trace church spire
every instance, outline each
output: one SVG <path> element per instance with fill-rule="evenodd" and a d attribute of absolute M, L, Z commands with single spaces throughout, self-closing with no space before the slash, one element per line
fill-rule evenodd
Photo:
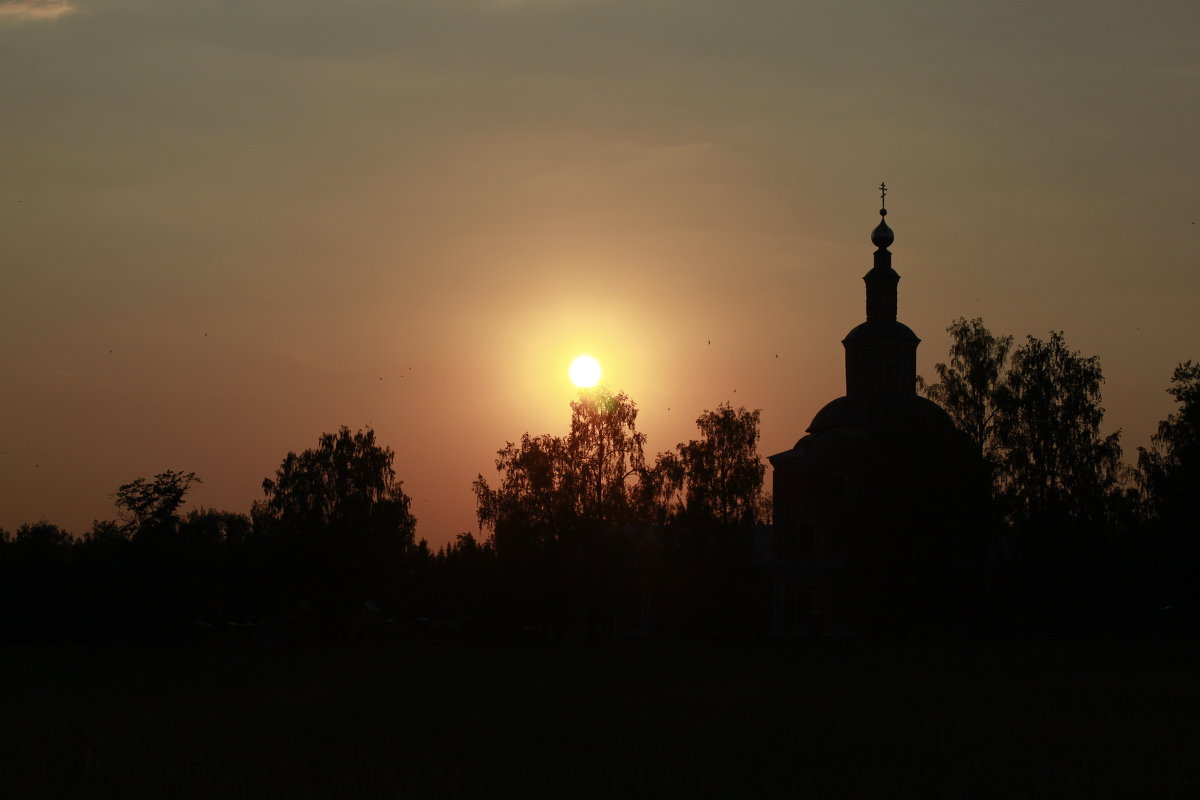
<path fill-rule="evenodd" d="M 894 241 L 894 233 L 886 222 L 886 183 L 880 183 L 881 196 L 880 223 L 871 233 L 871 241 L 877 248 L 874 254 L 874 267 L 864 278 L 867 290 L 867 321 L 884 320 L 895 321 L 897 317 L 897 286 L 900 276 L 891 268 L 891 252 L 887 249 Z"/>
<path fill-rule="evenodd" d="M 920 340 L 908 327 L 897 321 L 897 288 L 900 276 L 892 269 L 889 247 L 894 242 L 894 233 L 886 223 L 886 184 L 881 184 L 881 221 L 871 234 L 871 241 L 876 247 L 873 268 L 865 275 L 867 320 L 850 332 L 845 339 L 847 396 L 875 394 L 912 394 L 915 390 L 916 370 L 915 351 Z"/>
<path fill-rule="evenodd" d="M 881 208 L 880 210 L 881 220 L 878 226 L 872 231 L 871 240 L 879 249 L 884 250 L 894 242 L 894 233 L 886 223 L 885 219 L 887 214 L 886 205 L 886 183 L 881 183 L 880 187 L 881 195 Z"/>

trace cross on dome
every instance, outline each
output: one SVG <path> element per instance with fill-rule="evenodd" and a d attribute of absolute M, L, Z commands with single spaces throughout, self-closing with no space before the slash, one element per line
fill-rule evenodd
<path fill-rule="evenodd" d="M 887 188 L 885 182 L 881 182 L 879 189 L 881 194 L 881 208 L 879 212 L 881 216 L 881 220 L 878 226 L 872 231 L 871 240 L 882 252 L 887 252 L 886 248 L 894 242 L 894 233 L 887 224 L 885 219 L 887 214 L 886 205 L 885 207 Z"/>

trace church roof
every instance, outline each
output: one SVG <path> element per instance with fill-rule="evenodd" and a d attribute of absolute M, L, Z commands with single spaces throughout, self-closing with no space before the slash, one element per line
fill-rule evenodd
<path fill-rule="evenodd" d="M 884 429 L 895 431 L 930 432 L 954 429 L 953 422 L 942 408 L 928 399 L 915 394 L 881 394 L 844 396 L 828 403 L 816 414 L 806 431 L 815 435 L 836 428 L 847 427 L 865 430 Z"/>
<path fill-rule="evenodd" d="M 920 448 L 936 440 L 954 437 L 957 431 L 949 416 L 941 407 L 916 393 L 915 351 L 920 340 L 909 327 L 896 319 L 896 286 L 900 276 L 891 268 L 891 254 L 886 248 L 894 242 L 894 233 L 884 220 L 887 208 L 880 208 L 881 221 L 872 234 L 872 243 L 878 248 L 874 254 L 874 267 L 864 276 L 867 292 L 867 320 L 851 330 L 842 341 L 846 351 L 847 394 L 828 403 L 814 416 L 805 436 L 792 449 L 769 457 L 773 464 L 812 464 L 828 451 L 854 449 L 868 441 Z"/>
<path fill-rule="evenodd" d="M 915 344 L 921 341 L 908 326 L 896 320 L 869 320 L 853 328 L 843 340 L 843 344 L 864 341 L 870 341 L 897 340 L 911 342 Z"/>
<path fill-rule="evenodd" d="M 840 397 L 825 405 L 816 415 L 807 429 L 807 435 L 801 438 L 792 449 L 769 456 L 769 461 L 777 468 L 788 462 L 799 465 L 801 469 L 821 469 L 820 463 L 833 451 L 859 451 L 883 442 L 904 443 L 903 447 L 923 449 L 938 442 L 956 441 L 962 437 L 947 413 L 938 405 L 919 395 L 878 394 Z"/>

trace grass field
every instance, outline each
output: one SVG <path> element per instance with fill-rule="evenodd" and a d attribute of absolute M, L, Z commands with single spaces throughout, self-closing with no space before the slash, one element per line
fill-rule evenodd
<path fill-rule="evenodd" d="M 1200 788 L 1200 645 L 1189 640 L 1057 642 L 958 641 L 937 643 L 819 642 L 411 643 L 320 649 L 93 647 L 10 647 L 2 649 L 3 692 L 0 698 L 0 795 L 7 797 L 307 798 L 312 797 L 460 798 L 1129 797 L 1192 797 Z"/>

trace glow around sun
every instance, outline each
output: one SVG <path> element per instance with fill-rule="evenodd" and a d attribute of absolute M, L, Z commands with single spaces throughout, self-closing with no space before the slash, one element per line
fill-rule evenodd
<path fill-rule="evenodd" d="M 600 379 L 602 370 L 598 361 L 590 355 L 580 355 L 572 361 L 568 371 L 571 380 L 578 388 L 589 388 L 595 386 Z"/>

